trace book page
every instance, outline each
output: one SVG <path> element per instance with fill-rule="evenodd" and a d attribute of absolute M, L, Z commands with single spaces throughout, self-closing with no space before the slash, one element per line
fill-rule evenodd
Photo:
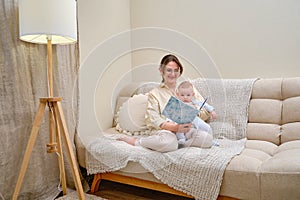
<path fill-rule="evenodd" d="M 169 100 L 162 113 L 164 116 L 175 122 L 179 124 L 183 124 L 190 123 L 193 121 L 200 111 L 197 109 L 187 104 L 172 96 L 171 97 Z"/>

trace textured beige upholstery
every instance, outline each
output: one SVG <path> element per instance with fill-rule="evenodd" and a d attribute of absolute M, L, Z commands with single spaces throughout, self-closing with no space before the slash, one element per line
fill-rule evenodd
<path fill-rule="evenodd" d="M 284 199 L 293 200 L 300 199 L 300 77 L 294 78 L 258 79 L 254 84 L 248 112 L 247 142 L 245 148 L 241 154 L 232 159 L 226 169 L 221 188 L 220 195 L 242 199 L 256 199 L 269 200 Z M 142 167 L 136 163 L 131 162 L 127 167 L 117 173 L 152 181 L 158 182 L 153 175 L 149 173 Z M 79 153 L 85 149 L 79 147 L 78 154 L 81 166 L 85 166 L 83 153 Z"/>
<path fill-rule="evenodd" d="M 225 172 L 220 194 L 223 195 L 243 199 L 262 199 L 266 200 L 271 199 L 300 199 L 300 119 L 300 78 L 287 78 L 285 79 L 260 79 L 255 82 L 249 107 L 248 118 L 247 139 L 246 147 L 240 155 L 232 159 Z"/>

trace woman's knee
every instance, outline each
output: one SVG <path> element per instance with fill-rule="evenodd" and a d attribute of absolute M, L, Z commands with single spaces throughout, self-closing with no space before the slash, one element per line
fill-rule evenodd
<path fill-rule="evenodd" d="M 205 148 L 210 148 L 212 146 L 213 136 L 210 134 L 204 131 L 201 131 L 197 130 L 199 131 L 194 131 L 191 136 L 189 140 L 187 141 L 185 146 L 191 146 Z"/>
<path fill-rule="evenodd" d="M 141 145 L 147 148 L 160 152 L 165 152 L 174 151 L 178 149 L 178 145 L 177 138 L 175 134 L 169 131 L 162 130 L 157 133 L 157 135 L 150 136 L 150 138 L 142 140 L 141 141 Z"/>
<path fill-rule="evenodd" d="M 177 138 L 175 134 L 169 131 L 161 131 L 163 132 L 159 133 L 160 137 L 160 139 L 157 144 L 158 148 L 156 151 L 162 152 L 166 152 L 173 151 L 178 149 L 178 143 Z"/>
<path fill-rule="evenodd" d="M 157 144 L 157 148 L 153 150 L 155 150 L 159 152 L 169 152 L 174 151 L 178 149 L 178 144 L 177 140 L 174 142 L 159 142 L 161 143 Z"/>
<path fill-rule="evenodd" d="M 202 138 L 199 138 L 201 143 L 201 147 L 204 148 L 210 148 L 212 146 L 213 138 L 212 134 L 205 132 L 205 134 L 200 137 Z M 195 138 L 199 137 L 201 136 L 198 136 Z"/>

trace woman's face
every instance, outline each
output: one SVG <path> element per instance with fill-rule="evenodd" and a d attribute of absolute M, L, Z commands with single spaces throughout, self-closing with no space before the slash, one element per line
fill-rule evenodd
<path fill-rule="evenodd" d="M 168 85 L 171 84 L 176 84 L 176 82 L 178 78 L 180 75 L 180 71 L 179 67 L 176 62 L 172 61 L 171 61 L 163 68 L 165 69 L 160 68 L 160 72 L 164 80 L 164 83 Z"/>

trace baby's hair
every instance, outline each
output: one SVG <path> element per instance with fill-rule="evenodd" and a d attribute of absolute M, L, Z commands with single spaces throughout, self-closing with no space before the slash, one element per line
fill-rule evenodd
<path fill-rule="evenodd" d="M 193 89 L 193 84 L 189 81 L 185 81 L 181 82 L 178 86 L 177 89 L 183 88 L 187 88 L 192 87 Z"/>
<path fill-rule="evenodd" d="M 176 91 L 177 94 L 179 91 L 179 89 L 184 88 L 190 88 L 191 87 L 194 91 L 194 87 L 193 84 L 189 81 L 183 81 L 177 86 Z"/>

